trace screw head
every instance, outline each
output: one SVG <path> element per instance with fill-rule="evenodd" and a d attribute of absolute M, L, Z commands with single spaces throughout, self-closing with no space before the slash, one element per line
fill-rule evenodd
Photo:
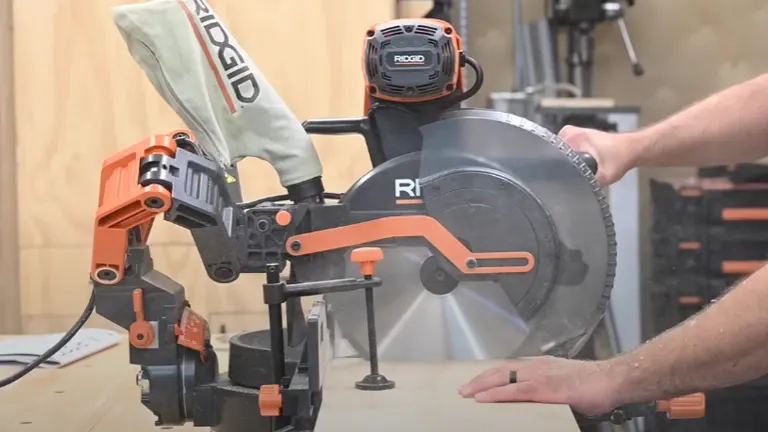
<path fill-rule="evenodd" d="M 297 240 L 293 240 L 295 241 L 292 241 L 290 246 L 292 251 L 297 252 L 301 249 L 301 242 Z"/>
<path fill-rule="evenodd" d="M 476 259 L 472 258 L 468 258 L 466 261 L 466 266 L 471 269 L 473 269 L 477 267 L 477 263 Z"/>

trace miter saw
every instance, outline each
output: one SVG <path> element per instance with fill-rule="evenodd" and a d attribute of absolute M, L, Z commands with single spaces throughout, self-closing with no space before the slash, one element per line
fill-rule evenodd
<path fill-rule="evenodd" d="M 431 19 L 399 19 L 373 26 L 363 35 L 364 117 L 298 121 L 204 0 L 159 0 L 115 8 L 115 20 L 132 54 L 159 92 L 190 128 L 152 136 L 106 159 L 102 167 L 91 273 L 96 313 L 129 331 L 131 364 L 140 365 L 141 402 L 157 416 L 157 426 L 191 423 L 221 431 L 311 431 L 321 411 L 325 370 L 343 347 L 370 362 L 371 372 L 353 384 L 362 392 L 398 390 L 378 362 L 501 359 L 544 354 L 572 357 L 584 345 L 606 309 L 614 278 L 616 247 L 610 209 L 595 179 L 596 163 L 591 156 L 574 152 L 564 141 L 523 118 L 483 109 L 457 109 L 457 105 L 477 92 L 484 80 L 481 66 L 462 51 L 461 40 L 449 22 Z M 181 285 L 154 268 L 147 240 L 157 216 L 191 231 L 209 278 L 225 285 L 248 273 L 266 274 L 263 295 L 269 311 L 270 329 L 239 334 L 231 338 L 228 371 L 221 376 L 207 321 L 192 308 Z M 343 193 L 325 192 L 319 159 L 309 138 L 311 134 L 362 134 L 373 168 Z M 258 157 L 274 165 L 287 194 L 242 202 L 233 163 L 245 157 Z M 474 71 L 474 85 L 466 90 L 462 86 L 466 65 Z M 319 296 L 306 316 L 299 298 Z"/>

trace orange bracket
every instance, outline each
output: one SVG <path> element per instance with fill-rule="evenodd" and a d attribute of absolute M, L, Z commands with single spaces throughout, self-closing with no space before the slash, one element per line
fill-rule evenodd
<path fill-rule="evenodd" d="M 298 256 L 361 245 L 390 238 L 423 237 L 439 251 L 462 272 L 470 274 L 523 273 L 530 271 L 534 266 L 534 256 L 528 252 L 500 252 L 474 253 L 470 251 L 443 226 L 432 217 L 420 215 L 386 217 L 351 225 L 323 230 L 292 236 L 287 240 L 286 249 L 289 254 Z M 527 262 L 523 265 L 519 265 L 484 267 L 479 265 L 480 260 L 520 259 Z"/>
<path fill-rule="evenodd" d="M 186 307 L 183 312 L 179 324 L 176 324 L 174 328 L 177 339 L 177 344 L 196 351 L 200 352 L 202 361 L 206 360 L 204 355 L 206 343 L 206 338 L 208 338 L 208 323 L 202 316 L 195 312 L 191 308 Z"/>
<path fill-rule="evenodd" d="M 137 348 L 148 348 L 154 343 L 154 329 L 152 325 L 145 320 L 145 316 L 143 304 L 143 290 L 138 288 L 133 290 L 133 309 L 136 316 L 136 321 L 129 326 L 129 340 L 132 345 Z"/>
<path fill-rule="evenodd" d="M 96 282 L 109 285 L 117 283 L 124 278 L 126 252 L 128 247 L 128 231 L 138 226 L 141 233 L 141 242 L 145 244 L 155 216 L 168 210 L 171 205 L 171 192 L 159 185 L 140 186 L 139 182 L 141 163 L 142 159 L 152 154 L 162 154 L 174 157 L 177 145 L 171 135 L 155 135 L 128 148 L 105 160 L 102 166 L 99 198 L 95 221 L 91 276 Z"/>

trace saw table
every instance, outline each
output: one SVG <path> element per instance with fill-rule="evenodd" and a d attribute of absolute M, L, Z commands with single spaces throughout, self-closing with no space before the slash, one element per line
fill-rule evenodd
<path fill-rule="evenodd" d="M 362 397 L 350 384 L 350 377 L 358 378 L 366 368 L 368 363 L 350 359 L 340 359 L 332 365 L 328 377 L 324 410 L 320 416 L 316 432 L 356 430 L 362 423 L 369 432 L 388 432 L 394 430 L 439 430 L 446 432 L 473 430 L 490 430 L 500 426 L 520 432 L 579 431 L 572 413 L 567 406 L 536 404 L 478 404 L 458 396 L 456 390 L 461 383 L 490 366 L 488 362 L 416 364 L 382 364 L 391 379 L 396 380 L 402 392 L 370 392 Z M 166 429 L 176 431 L 198 431 L 190 424 L 178 427 L 155 427 L 153 414 L 135 401 L 139 392 L 134 379 L 137 367 L 122 361 L 128 353 L 128 340 L 121 344 L 59 370 L 36 370 L 27 377 L 0 392 L 0 423 L 4 432 L 157 432 Z M 226 337 L 214 337 L 222 364 L 226 364 L 228 355 Z M 10 375 L 17 367 L 0 366 L 0 378 Z M 54 411 L 57 415 L 45 415 Z"/>

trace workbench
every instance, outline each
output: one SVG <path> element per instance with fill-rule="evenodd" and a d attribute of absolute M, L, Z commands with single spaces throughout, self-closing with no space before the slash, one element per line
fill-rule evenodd
<path fill-rule="evenodd" d="M 439 430 L 446 432 L 482 431 L 503 429 L 518 432 L 575 432 L 579 431 L 570 409 L 565 406 L 538 404 L 478 404 L 457 394 L 458 386 L 490 365 L 486 363 L 421 364 L 415 365 L 382 363 L 380 371 L 396 382 L 398 392 L 388 391 L 376 394 L 368 393 L 363 397 L 353 388 L 354 380 L 364 376 L 367 363 L 354 359 L 336 359 L 326 378 L 324 404 L 315 432 L 327 432 L 363 430 L 373 432 Z M 163 430 L 203 432 L 206 428 L 154 426 L 155 416 L 140 403 L 135 378 L 138 367 L 128 363 L 128 341 L 60 369 L 34 371 L 15 383 L 0 390 L 0 432 L 158 432 Z M 215 336 L 214 344 L 223 370 L 228 366 L 227 336 Z M 15 366 L 0 366 L 0 377 L 7 377 L 19 368 Z M 386 408 L 395 404 L 397 408 Z"/>

